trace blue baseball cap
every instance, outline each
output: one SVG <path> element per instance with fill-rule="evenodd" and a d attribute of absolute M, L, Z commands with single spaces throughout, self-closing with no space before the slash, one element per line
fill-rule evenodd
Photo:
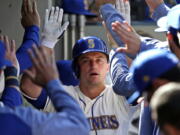
<path fill-rule="evenodd" d="M 141 53 L 133 62 L 131 68 L 130 66 L 130 71 L 133 75 L 133 79 L 136 86 L 139 90 L 140 93 L 146 89 L 148 85 L 150 85 L 154 79 L 158 78 L 159 77 L 166 72 L 177 65 L 179 62 L 178 58 L 172 53 L 166 50 L 160 49 L 152 49 Z"/>
<path fill-rule="evenodd" d="M 77 14 L 89 16 L 95 16 L 93 17 L 97 16 L 96 14 L 92 13 L 88 10 L 88 1 L 86 0 L 63 0 L 62 5 L 62 7 L 65 13 Z"/>
<path fill-rule="evenodd" d="M 0 41 L 0 70 L 5 68 L 7 66 L 12 66 L 12 63 L 8 60 L 5 59 L 5 48 L 4 44 Z"/>
<path fill-rule="evenodd" d="M 160 27 L 154 30 L 157 32 L 165 32 L 169 30 L 171 29 L 169 28 L 172 28 L 178 31 L 180 31 L 180 4 L 177 5 L 170 9 L 170 10 L 167 15 L 167 16 L 162 17 L 158 20 L 157 25 Z"/>
<path fill-rule="evenodd" d="M 73 55 L 72 68 L 76 76 L 79 77 L 79 68 L 76 63 L 76 61 L 78 58 L 80 56 L 87 53 L 94 52 L 99 52 L 104 54 L 108 57 L 106 58 L 109 59 L 108 48 L 105 42 L 101 39 L 97 37 L 93 36 L 86 36 L 88 37 L 84 37 L 78 40 L 75 44 L 73 48 Z"/>
<path fill-rule="evenodd" d="M 136 87 L 137 87 L 137 91 L 136 91 L 128 98 L 128 102 L 132 104 L 132 103 L 136 103 L 136 100 L 141 96 L 142 96 L 143 91 L 144 91 L 148 90 L 146 88 L 151 84 L 153 80 L 159 77 L 174 67 L 178 65 L 179 61 L 177 57 L 172 53 L 166 50 L 162 49 L 150 49 L 152 50 L 145 51 L 141 53 L 140 54 L 133 62 L 130 68 L 130 72 L 132 73 L 133 80 Z"/>

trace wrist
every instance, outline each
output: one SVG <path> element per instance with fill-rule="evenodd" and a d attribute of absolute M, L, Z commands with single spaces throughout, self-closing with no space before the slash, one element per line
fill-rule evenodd
<path fill-rule="evenodd" d="M 40 28 L 38 25 L 29 25 L 31 26 L 27 26 L 25 27 L 25 31 L 29 32 L 27 31 L 32 31 L 39 32 Z"/>
<path fill-rule="evenodd" d="M 9 67 L 5 67 L 7 68 L 4 70 L 5 77 L 12 76 L 16 76 L 17 78 L 17 68 L 16 68 L 13 66 Z"/>
<path fill-rule="evenodd" d="M 8 87 L 8 86 L 19 87 L 19 82 L 17 74 L 17 69 L 14 67 L 8 67 L 4 70 L 5 78 L 5 86 Z"/>
<path fill-rule="evenodd" d="M 57 39 L 51 40 L 53 39 L 49 39 L 45 37 L 42 37 L 41 41 L 41 45 L 44 46 L 46 46 L 48 48 L 54 48 L 54 47 L 58 41 Z"/>

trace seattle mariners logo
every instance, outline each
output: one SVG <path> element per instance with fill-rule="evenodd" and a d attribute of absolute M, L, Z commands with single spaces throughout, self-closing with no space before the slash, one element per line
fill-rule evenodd
<path fill-rule="evenodd" d="M 143 80 L 144 82 L 148 82 L 150 79 L 150 77 L 146 75 L 144 77 L 143 75 Z"/>
<path fill-rule="evenodd" d="M 88 47 L 90 48 L 94 48 L 95 46 L 95 44 L 93 39 L 89 39 L 88 42 Z"/>

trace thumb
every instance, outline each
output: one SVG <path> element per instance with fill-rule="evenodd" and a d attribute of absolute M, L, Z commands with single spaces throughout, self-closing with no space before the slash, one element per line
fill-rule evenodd
<path fill-rule="evenodd" d="M 65 22 L 65 24 L 63 24 L 63 25 L 60 29 L 60 34 L 59 32 L 58 39 L 60 39 L 61 38 L 68 27 L 69 26 L 69 22 Z"/>

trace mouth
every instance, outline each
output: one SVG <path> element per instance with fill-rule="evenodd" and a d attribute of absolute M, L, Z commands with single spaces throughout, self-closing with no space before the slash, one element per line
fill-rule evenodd
<path fill-rule="evenodd" d="M 91 75 L 89 76 L 96 76 L 100 74 L 94 72 L 89 74 Z"/>

